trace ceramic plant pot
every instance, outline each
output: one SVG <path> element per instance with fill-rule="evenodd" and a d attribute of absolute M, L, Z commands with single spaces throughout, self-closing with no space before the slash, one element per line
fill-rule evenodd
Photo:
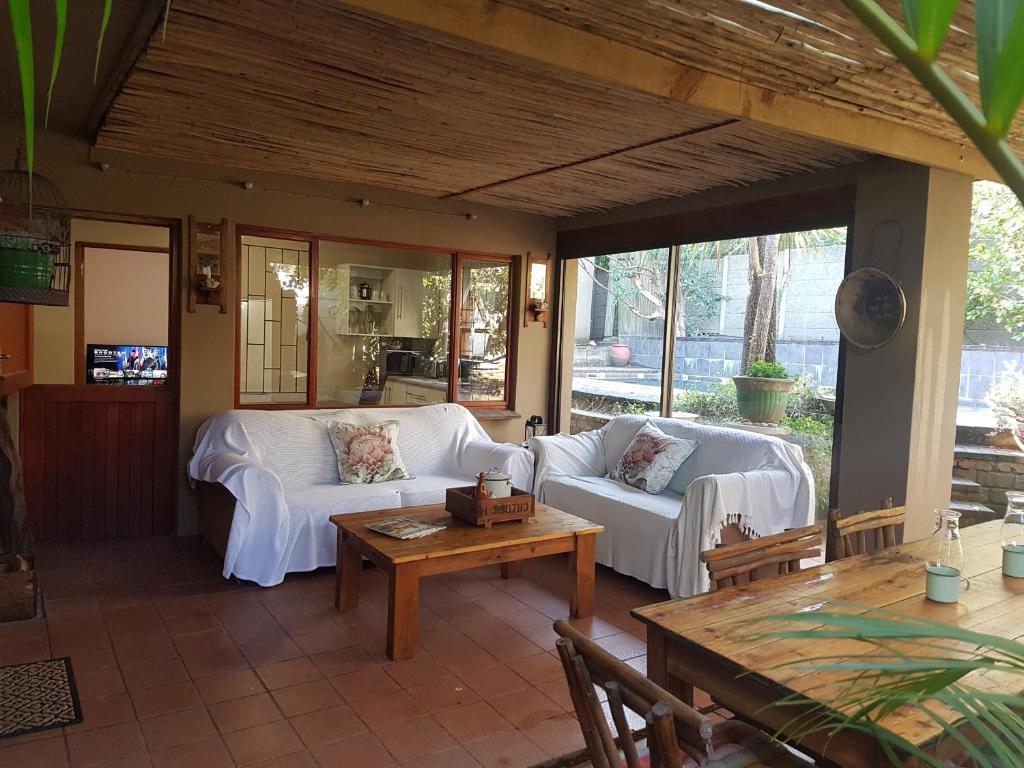
<path fill-rule="evenodd" d="M 613 367 L 626 367 L 631 357 L 631 350 L 627 345 L 621 344 L 612 344 L 610 350 L 610 362 Z"/>
<path fill-rule="evenodd" d="M 732 378 L 736 386 L 738 411 L 743 419 L 755 423 L 777 424 L 784 415 L 789 395 L 794 385 L 794 380 L 741 376 L 737 376 Z"/>
<path fill-rule="evenodd" d="M 1012 425 L 1013 436 L 1019 450 L 1024 451 L 1024 421 L 1019 420 L 1015 420 Z"/>

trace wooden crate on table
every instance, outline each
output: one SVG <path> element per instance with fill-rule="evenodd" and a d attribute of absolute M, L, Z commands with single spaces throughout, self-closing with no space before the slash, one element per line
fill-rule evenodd
<path fill-rule="evenodd" d="M 535 511 L 535 500 L 532 493 L 514 488 L 511 496 L 504 498 L 492 498 L 480 500 L 474 497 L 475 486 L 447 488 L 445 508 L 454 517 L 471 524 L 488 528 L 495 522 L 525 521 L 534 517 Z"/>

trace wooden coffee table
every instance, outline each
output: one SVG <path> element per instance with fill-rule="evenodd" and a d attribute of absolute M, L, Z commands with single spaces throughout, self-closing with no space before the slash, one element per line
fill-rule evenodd
<path fill-rule="evenodd" d="M 570 611 L 572 618 L 587 617 L 593 614 L 595 571 L 595 536 L 604 530 L 602 526 L 542 504 L 536 504 L 536 516 L 529 521 L 500 523 L 488 528 L 474 526 L 452 518 L 440 504 L 426 506 L 333 516 L 329 519 L 338 529 L 338 560 L 335 605 L 342 610 L 355 608 L 358 604 L 361 558 L 365 557 L 384 570 L 389 578 L 387 653 L 392 660 L 409 659 L 416 653 L 420 577 L 470 569 L 491 564 L 500 565 L 505 578 L 518 574 L 519 560 L 570 552 L 569 573 L 571 590 Z M 439 522 L 448 526 L 446 530 L 417 539 L 403 541 L 367 530 L 366 523 L 395 516 L 403 516 L 425 522 Z"/>

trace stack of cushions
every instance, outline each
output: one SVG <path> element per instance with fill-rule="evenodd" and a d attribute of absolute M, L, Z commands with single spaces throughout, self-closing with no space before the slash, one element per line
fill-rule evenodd
<path fill-rule="evenodd" d="M 623 482 L 628 485 L 655 495 L 661 494 L 669 484 L 676 472 L 683 463 L 698 447 L 700 441 L 674 437 L 667 434 L 648 421 L 638 432 L 618 462 L 609 474 L 610 479 Z"/>

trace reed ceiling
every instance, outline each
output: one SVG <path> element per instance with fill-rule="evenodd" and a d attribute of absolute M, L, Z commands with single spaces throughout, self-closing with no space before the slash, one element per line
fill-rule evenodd
<path fill-rule="evenodd" d="M 551 216 L 565 216 L 855 163 L 869 153 L 657 95 L 438 31 L 385 18 L 330 0 L 174 0 L 164 42 L 155 35 L 124 83 L 95 139 L 98 147 L 213 164 L 381 186 L 441 198 L 450 197 Z M 740 1 L 685 0 L 496 0 L 571 28 L 585 30 L 690 66 L 856 113 L 870 112 L 894 125 L 911 123 L 937 135 L 959 140 L 959 133 L 902 70 L 871 45 L 835 0 L 819 3 L 775 2 L 787 15 Z"/>

